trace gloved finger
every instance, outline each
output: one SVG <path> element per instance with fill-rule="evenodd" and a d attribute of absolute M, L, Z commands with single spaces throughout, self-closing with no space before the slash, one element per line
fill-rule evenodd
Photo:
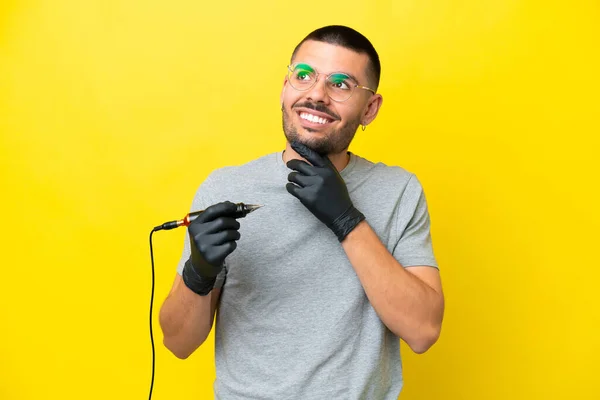
<path fill-rule="evenodd" d="M 237 242 L 235 241 L 228 241 L 224 243 L 215 247 L 215 254 L 217 254 L 223 259 L 237 248 Z"/>
<path fill-rule="evenodd" d="M 203 224 L 203 232 L 208 234 L 215 233 L 226 230 L 236 230 L 240 228 L 240 223 L 236 219 L 229 217 L 218 217 L 217 219 L 207 222 Z"/>
<path fill-rule="evenodd" d="M 210 253 L 206 257 L 206 261 L 213 265 L 222 264 L 225 258 L 236 249 L 237 245 L 237 241 L 228 241 L 222 244 L 212 247 Z"/>
<path fill-rule="evenodd" d="M 299 194 L 299 193 L 302 188 L 292 183 L 287 183 L 286 185 L 286 189 L 290 194 L 299 199 L 300 199 Z"/>
<path fill-rule="evenodd" d="M 312 176 L 306 176 L 297 172 L 291 172 L 288 176 L 288 181 L 296 184 L 301 187 L 305 187 L 311 184 L 314 179 L 312 179 Z"/>
<path fill-rule="evenodd" d="M 207 236 L 205 238 L 206 243 L 214 246 L 218 246 L 224 244 L 228 242 L 239 240 L 242 236 L 238 230 L 223 230 L 225 231 L 220 231 Z"/>
<path fill-rule="evenodd" d="M 307 146 L 301 143 L 293 140 L 290 144 L 293 150 L 297 152 L 301 156 L 310 162 L 313 166 L 320 167 L 331 166 L 331 163 L 327 156 L 322 156 Z"/>
<path fill-rule="evenodd" d="M 287 162 L 287 167 L 293 170 L 295 170 L 307 176 L 310 176 L 318 174 L 317 173 L 314 167 L 302 160 L 294 159 Z"/>
<path fill-rule="evenodd" d="M 237 205 L 234 203 L 229 201 L 225 201 L 210 206 L 203 211 L 192 223 L 196 222 L 200 223 L 204 223 L 215 219 L 221 216 L 233 215 L 237 209 Z"/>

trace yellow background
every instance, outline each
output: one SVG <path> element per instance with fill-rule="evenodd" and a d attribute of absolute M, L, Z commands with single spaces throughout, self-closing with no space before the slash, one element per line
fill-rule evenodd
<path fill-rule="evenodd" d="M 147 399 L 152 368 L 148 321 L 151 280 L 148 234 L 153 225 L 185 216 L 198 184 L 215 168 L 245 162 L 284 146 L 278 96 L 291 50 L 306 33 L 323 25 L 337 23 L 353 26 L 371 39 L 381 55 L 383 107 L 377 120 L 365 132 L 359 131 L 351 150 L 374 161 L 403 166 L 419 175 L 429 200 L 435 250 L 442 270 L 448 307 L 441 339 L 426 355 L 415 355 L 403 346 L 406 384 L 401 399 L 598 399 L 599 317 L 598 283 L 599 211 L 599 73 L 600 6 L 597 1 L 501 1 L 495 0 L 274 2 L 3 0 L 0 6 L 0 146 L 3 227 L 0 278 L 0 399 Z M 164 350 L 156 314 L 173 280 L 185 229 L 155 234 L 156 288 L 154 321 L 157 358 L 154 399 L 210 399 L 214 375 L 212 339 L 185 362 Z"/>

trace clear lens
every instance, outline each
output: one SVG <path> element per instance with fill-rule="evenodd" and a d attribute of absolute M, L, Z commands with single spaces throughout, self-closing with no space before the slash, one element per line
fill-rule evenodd
<path fill-rule="evenodd" d="M 335 73 L 328 77 L 327 86 L 328 92 L 330 97 L 335 101 L 342 101 L 347 100 L 351 96 L 353 91 L 357 84 L 348 76 L 344 74 L 339 73 Z"/>
<path fill-rule="evenodd" d="M 310 89 L 314 85 L 316 81 L 316 74 L 314 70 L 309 66 L 305 64 L 300 64 L 291 67 L 288 76 L 290 84 L 296 89 L 302 91 Z"/>

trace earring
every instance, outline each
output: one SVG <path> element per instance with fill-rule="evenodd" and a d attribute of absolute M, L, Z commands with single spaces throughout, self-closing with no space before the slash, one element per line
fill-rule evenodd
<path fill-rule="evenodd" d="M 366 129 L 366 125 L 362 125 L 362 131 L 365 131 Z"/>

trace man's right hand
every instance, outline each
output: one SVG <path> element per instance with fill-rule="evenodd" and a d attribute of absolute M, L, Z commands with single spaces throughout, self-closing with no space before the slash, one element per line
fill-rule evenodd
<path fill-rule="evenodd" d="M 233 216 L 236 210 L 236 204 L 228 201 L 219 203 L 215 204 L 209 207 L 194 220 L 188 227 L 188 231 L 190 242 L 191 253 L 190 260 L 191 264 L 198 275 L 203 278 L 211 278 L 216 277 L 223 267 L 225 258 L 236 249 L 237 245 L 236 241 L 240 238 L 239 228 L 240 224 Z"/>

